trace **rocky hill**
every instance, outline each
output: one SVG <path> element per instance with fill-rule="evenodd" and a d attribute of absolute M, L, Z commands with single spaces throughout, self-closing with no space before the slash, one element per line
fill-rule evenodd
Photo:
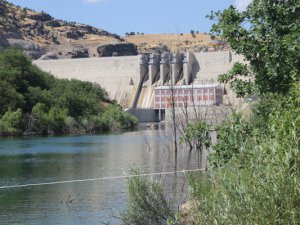
<path fill-rule="evenodd" d="M 36 59 L 47 53 L 48 57 L 68 58 L 85 57 L 97 56 L 97 46 L 104 44 L 112 44 L 124 42 L 124 40 L 118 35 L 87 25 L 55 19 L 50 15 L 44 12 L 38 12 L 11 4 L 4 0 L 0 0 L 0 46 L 4 47 L 11 46 L 21 47 L 26 53 Z"/>
<path fill-rule="evenodd" d="M 197 33 L 193 34 L 141 34 L 129 35 L 122 37 L 104 30 L 93 27 L 88 25 L 65 21 L 53 18 L 52 16 L 44 12 L 39 12 L 25 8 L 20 7 L 10 3 L 5 0 L 0 0 L 0 47 L 4 47 L 12 46 L 21 48 L 28 55 L 35 59 L 49 59 L 72 58 L 99 57 L 133 55 L 140 53 L 148 53 L 167 50 L 169 49 L 174 50 L 210 51 L 227 49 L 226 45 L 218 41 L 212 40 L 210 35 Z"/>

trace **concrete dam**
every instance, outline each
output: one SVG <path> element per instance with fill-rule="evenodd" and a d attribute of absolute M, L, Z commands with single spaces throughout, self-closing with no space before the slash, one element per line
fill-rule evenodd
<path fill-rule="evenodd" d="M 153 108 L 153 92 L 156 87 L 163 86 L 171 86 L 171 81 L 174 86 L 188 85 L 217 84 L 218 75 L 226 72 L 232 67 L 235 62 L 243 61 L 243 58 L 230 52 L 210 52 L 196 53 L 188 52 L 184 54 L 175 53 L 171 54 L 166 53 L 158 54 L 117 57 L 90 58 L 74 59 L 48 60 L 37 60 L 33 63 L 43 70 L 50 73 L 59 78 L 76 79 L 85 81 L 96 82 L 106 89 L 110 98 L 115 99 L 125 108 L 137 107 L 140 108 Z"/>
<path fill-rule="evenodd" d="M 225 73 L 232 67 L 235 62 L 243 62 L 243 58 L 229 51 L 225 52 L 203 52 L 199 53 L 187 52 L 184 54 L 167 52 L 160 54 L 155 53 L 146 55 L 115 57 L 90 58 L 72 59 L 48 60 L 37 60 L 33 63 L 43 70 L 50 73 L 59 78 L 76 79 L 84 81 L 96 82 L 106 89 L 108 96 L 112 99 L 116 99 L 123 108 L 140 109 L 157 109 L 162 110 L 170 107 L 170 96 L 172 93 L 175 100 L 175 106 L 180 107 L 192 104 L 201 105 L 220 105 L 224 103 L 224 94 L 228 94 L 229 90 L 224 93 L 224 86 L 218 83 L 218 75 Z M 173 93 L 169 92 L 172 86 Z M 143 114 L 148 114 L 144 111 Z"/>

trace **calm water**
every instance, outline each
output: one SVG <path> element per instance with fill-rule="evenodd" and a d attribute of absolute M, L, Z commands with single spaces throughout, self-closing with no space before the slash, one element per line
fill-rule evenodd
<path fill-rule="evenodd" d="M 39 138 L 7 139 L 0 139 L 0 186 L 20 184 L 62 181 L 123 175 L 130 167 L 135 166 L 142 172 L 173 171 L 173 154 L 168 147 L 168 138 L 159 130 L 140 130 L 124 133 L 107 135 Z M 48 185 L 22 188 L 0 189 L 0 224 L 99 224 L 104 223 L 117 224 L 121 223 L 115 218 L 126 206 L 126 180 L 120 179 L 115 180 L 95 181 L 76 183 Z M 187 169 L 187 153 L 180 149 L 178 169 Z M 197 167 L 195 156 L 189 167 Z M 166 186 L 171 186 L 170 181 L 166 178 Z M 70 199 L 72 203 L 65 203 Z"/>

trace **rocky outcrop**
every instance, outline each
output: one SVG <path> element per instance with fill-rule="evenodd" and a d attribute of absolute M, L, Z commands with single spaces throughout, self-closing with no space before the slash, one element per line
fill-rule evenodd
<path fill-rule="evenodd" d="M 45 54 L 40 57 L 39 60 L 50 60 L 59 59 L 60 58 L 58 54 L 59 53 L 53 52 L 49 52 Z"/>
<path fill-rule="evenodd" d="M 53 20 L 53 17 L 46 13 L 41 12 L 43 13 L 39 13 L 33 14 L 28 16 L 28 18 L 38 21 L 43 21 L 41 22 L 49 21 Z"/>
<path fill-rule="evenodd" d="M 3 33 L 3 32 L 0 31 L 0 46 L 3 47 L 8 47 L 9 45 L 8 41 L 6 37 Z"/>
<path fill-rule="evenodd" d="M 46 26 L 55 27 L 61 27 L 62 25 L 62 23 L 58 20 L 50 20 L 52 21 L 48 21 L 44 22 L 45 27 Z"/>
<path fill-rule="evenodd" d="M 71 39 L 77 40 L 82 38 L 84 37 L 84 33 L 83 33 L 76 29 L 71 29 L 67 31 L 64 33 L 64 34 L 66 38 Z"/>
<path fill-rule="evenodd" d="M 31 41 L 19 39 L 7 39 L 9 46 L 15 47 L 23 50 L 24 53 L 29 56 L 33 59 L 37 59 L 41 57 L 44 53 L 45 55 L 45 50 L 38 45 Z"/>
<path fill-rule="evenodd" d="M 129 43 L 125 43 L 127 44 L 109 44 L 100 46 L 97 48 L 98 56 L 101 57 L 122 56 L 129 56 L 136 55 L 138 54 L 137 47 L 136 45 Z"/>
<path fill-rule="evenodd" d="M 89 58 L 89 53 L 87 49 L 82 47 L 82 48 L 75 49 L 70 52 L 67 53 L 67 57 L 68 55 L 69 57 L 74 59 L 75 58 Z"/>

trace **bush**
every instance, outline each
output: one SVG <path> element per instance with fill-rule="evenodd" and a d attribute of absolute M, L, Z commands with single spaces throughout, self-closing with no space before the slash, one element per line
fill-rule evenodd
<path fill-rule="evenodd" d="M 130 174 L 135 176 L 128 178 L 128 209 L 121 214 L 121 219 L 124 224 L 132 225 L 151 224 L 155 225 L 161 224 L 165 224 L 170 221 L 174 220 L 174 215 L 165 197 L 162 185 L 157 181 L 153 180 L 149 181 L 147 178 L 139 176 L 139 172 L 136 170 L 131 170 Z"/>
<path fill-rule="evenodd" d="M 66 124 L 65 123 L 68 117 L 68 110 L 66 109 L 62 109 L 54 107 L 53 107 L 49 110 L 48 114 L 49 122 L 49 127 L 50 133 L 58 134 L 62 134 L 65 133 Z"/>
<path fill-rule="evenodd" d="M 233 114 L 229 120 L 222 124 L 216 127 L 217 137 L 217 143 L 213 147 L 214 152 L 209 155 L 209 160 L 210 164 L 214 167 L 218 167 L 223 165 L 227 163 L 230 159 L 234 157 L 235 155 L 240 153 L 242 149 L 247 143 L 252 136 L 253 128 L 250 123 L 243 119 L 240 114 Z"/>
<path fill-rule="evenodd" d="M 134 117 L 125 112 L 121 111 L 120 107 L 116 105 L 112 105 L 108 107 L 101 116 L 102 125 L 104 129 L 109 130 L 120 129 L 128 129 L 133 127 L 137 125 L 138 121 L 137 118 Z"/>
<path fill-rule="evenodd" d="M 35 132 L 41 132 L 41 134 L 48 134 L 49 127 L 49 123 L 50 123 L 47 111 L 45 104 L 39 103 L 37 103 L 33 108 L 32 110 L 31 117 L 30 131 Z"/>
<path fill-rule="evenodd" d="M 22 113 L 21 109 L 17 109 L 16 111 L 12 111 L 9 109 L 2 117 L 0 120 L 0 135 L 8 136 L 13 135 L 20 134 L 22 129 Z"/>

